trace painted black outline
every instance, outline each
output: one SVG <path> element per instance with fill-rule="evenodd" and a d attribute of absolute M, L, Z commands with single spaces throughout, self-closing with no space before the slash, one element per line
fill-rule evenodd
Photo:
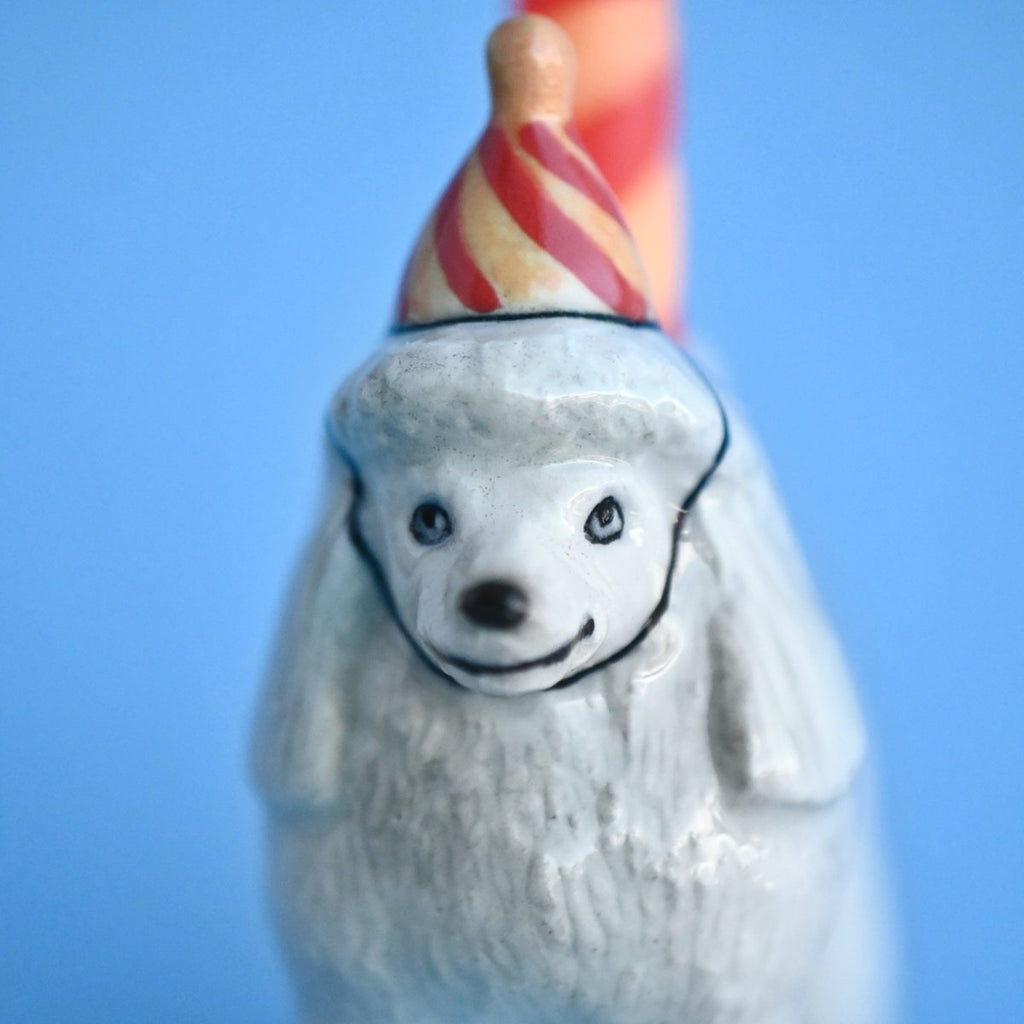
<path fill-rule="evenodd" d="M 476 675 L 508 675 L 540 667 L 545 667 L 564 661 L 578 644 L 593 634 L 595 627 L 594 619 L 589 615 L 578 632 L 572 639 L 555 650 L 546 655 L 533 659 L 508 665 L 500 665 L 478 662 L 458 656 L 446 654 L 431 644 L 427 644 L 435 656 L 445 663 Z"/>
<path fill-rule="evenodd" d="M 643 642 L 658 623 L 669 606 L 679 547 L 686 521 L 696 501 L 724 460 L 731 442 L 731 435 L 728 417 L 720 397 L 706 375 L 688 354 L 677 349 L 679 356 L 684 359 L 708 391 L 718 411 L 722 430 L 719 446 L 711 462 L 680 504 L 673 527 L 671 553 L 662 593 L 653 610 L 634 637 L 621 648 L 598 663 L 591 665 L 543 690 L 529 693 L 540 693 L 566 689 L 592 673 L 616 663 L 630 654 Z M 360 532 L 358 518 L 365 489 L 356 461 L 342 445 L 334 430 L 330 415 L 327 416 L 327 432 L 332 444 L 349 468 L 353 483 L 353 495 L 348 514 L 348 530 L 351 542 L 371 572 L 381 597 L 393 620 L 420 660 L 436 674 L 461 690 L 477 693 L 447 674 L 423 648 L 402 620 L 382 566 Z M 624 323 L 630 326 L 652 326 L 605 315 L 577 313 L 573 314 L 557 314 Z M 494 323 L 496 316 L 465 318 L 437 323 L 437 325 L 478 320 Z M 556 314 L 518 314 L 503 319 L 532 319 Z M 398 328 L 393 333 L 424 329 L 418 325 L 414 328 Z M 537 668 L 533 662 L 522 663 Z M 523 695 L 507 694 L 511 697 Z"/>
<path fill-rule="evenodd" d="M 393 324 L 389 330 L 389 335 L 396 336 L 425 331 L 436 328 L 462 324 L 509 322 L 556 318 L 584 319 L 605 323 L 612 323 L 632 328 L 662 330 L 656 320 L 635 320 L 609 313 L 577 311 L 538 311 L 506 314 L 465 314 L 423 323 Z"/>

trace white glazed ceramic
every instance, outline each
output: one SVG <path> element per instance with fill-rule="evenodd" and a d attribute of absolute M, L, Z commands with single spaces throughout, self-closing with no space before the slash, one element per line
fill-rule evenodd
<path fill-rule="evenodd" d="M 401 287 L 394 333 L 340 389 L 330 411 L 332 489 L 294 592 L 258 721 L 254 765 L 269 817 L 270 889 L 304 1024 L 864 1024 L 877 1021 L 878 955 L 866 833 L 855 782 L 864 752 L 861 723 L 849 682 L 750 437 L 697 369 L 652 323 L 643 267 L 624 218 L 570 123 L 573 57 L 566 35 L 543 17 L 505 23 L 490 39 L 493 117 L 426 224 Z"/>
<path fill-rule="evenodd" d="M 341 388 L 331 413 L 340 470 L 297 586 L 258 726 L 257 775 L 270 812 L 271 887 L 278 923 L 306 1022 L 654 1024 L 873 1021 L 870 902 L 861 870 L 862 826 L 852 784 L 863 752 L 860 720 L 845 672 L 750 438 L 687 360 L 655 330 L 584 319 L 552 318 L 439 327 L 392 340 Z M 464 609 L 465 595 L 488 580 L 515 584 L 526 616 L 512 628 L 478 624 Z M 453 530 L 440 544 L 418 544 L 409 524 L 424 503 L 444 507 Z M 622 510 L 619 539 L 598 544 L 586 536 L 591 511 L 610 495 Z M 706 485 L 681 518 L 681 504 L 710 470 Z"/>

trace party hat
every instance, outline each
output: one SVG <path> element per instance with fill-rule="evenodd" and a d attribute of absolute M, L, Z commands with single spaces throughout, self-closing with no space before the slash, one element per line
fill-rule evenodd
<path fill-rule="evenodd" d="M 613 194 L 582 145 L 571 118 L 576 65 L 569 37 L 553 21 L 534 14 L 507 20 L 490 35 L 487 54 L 492 100 L 491 121 L 443 194 L 416 244 L 400 289 L 394 325 L 401 329 L 472 318 L 570 314 L 610 317 L 633 323 L 651 322 L 653 314 L 640 255 Z"/>

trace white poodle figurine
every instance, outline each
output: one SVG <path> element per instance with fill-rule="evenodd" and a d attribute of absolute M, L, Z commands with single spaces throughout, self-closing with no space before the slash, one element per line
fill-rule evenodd
<path fill-rule="evenodd" d="M 567 123 L 572 53 L 554 24 L 532 16 L 501 25 L 489 45 L 495 116 L 431 217 L 410 262 L 392 338 L 341 387 L 330 413 L 335 481 L 293 598 L 259 720 L 255 750 L 258 782 L 269 809 L 270 877 L 275 913 L 305 1024 L 862 1024 L 877 1020 L 877 947 L 855 781 L 864 748 L 858 711 L 835 642 L 819 611 L 753 443 L 701 374 L 651 322 L 638 258 L 612 199 Z"/>

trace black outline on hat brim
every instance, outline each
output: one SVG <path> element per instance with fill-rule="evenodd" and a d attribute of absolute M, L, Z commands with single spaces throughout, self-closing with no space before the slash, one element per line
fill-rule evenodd
<path fill-rule="evenodd" d="M 401 335 L 461 324 L 507 322 L 556 318 L 584 319 L 605 323 L 613 323 L 633 328 L 662 330 L 656 320 L 636 320 L 609 313 L 578 311 L 559 311 L 555 310 L 512 313 L 478 314 L 466 314 L 419 323 L 393 324 L 389 330 L 389 335 Z"/>
<path fill-rule="evenodd" d="M 644 641 L 661 619 L 669 606 L 672 586 L 683 530 L 693 506 L 724 460 L 731 442 L 731 435 L 728 417 L 720 397 L 704 373 L 688 354 L 677 349 L 706 388 L 713 400 L 719 414 L 722 431 L 721 439 L 713 459 L 680 504 L 672 529 L 671 553 L 660 598 L 640 629 L 624 646 L 601 661 L 586 667 L 542 690 L 528 693 L 544 693 L 568 688 L 592 673 L 616 663 L 630 654 Z M 327 433 L 335 449 L 350 468 L 353 484 L 353 497 L 348 513 L 348 529 L 351 542 L 371 572 L 381 597 L 393 620 L 418 656 L 433 672 L 460 689 L 478 693 L 452 677 L 431 657 L 402 620 L 382 566 L 359 529 L 358 516 L 365 490 L 357 462 L 340 442 L 328 414 Z M 652 326 L 594 314 L 574 314 L 580 317 L 616 321 L 632 326 Z M 518 314 L 513 319 L 531 319 L 543 316 L 559 316 L 572 314 Z M 479 317 L 471 319 L 493 322 L 496 317 Z M 462 319 L 449 322 L 468 322 Z M 526 694 L 507 694 L 512 697 Z M 443 326 L 439 323 L 428 326 Z"/>

